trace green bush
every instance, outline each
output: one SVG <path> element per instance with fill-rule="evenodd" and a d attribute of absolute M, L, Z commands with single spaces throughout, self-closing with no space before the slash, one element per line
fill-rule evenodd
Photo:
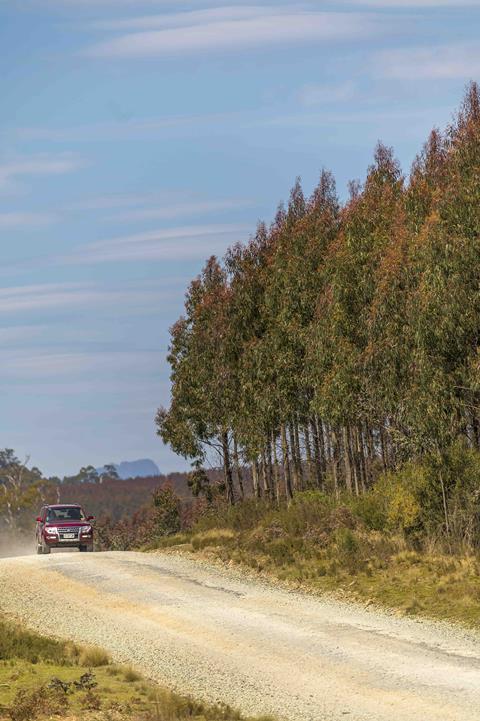
<path fill-rule="evenodd" d="M 421 530 L 423 523 L 423 514 L 422 501 L 428 493 L 429 478 L 425 468 L 419 465 L 408 463 L 400 471 L 387 473 L 380 478 L 369 495 L 372 506 L 378 509 L 378 518 L 381 524 L 383 519 L 384 528 L 392 531 L 401 532 L 408 535 Z"/>
<path fill-rule="evenodd" d="M 452 550 L 453 546 L 476 551 L 480 546 L 480 453 L 461 442 L 457 442 L 440 453 L 427 456 L 420 462 L 407 464 L 397 471 L 381 476 L 372 490 L 357 503 L 357 513 L 369 528 L 401 533 L 415 545 L 433 543 Z"/>
<path fill-rule="evenodd" d="M 156 490 L 153 495 L 154 511 L 154 518 L 155 530 L 158 535 L 163 536 L 172 535 L 178 533 L 181 529 L 181 501 L 170 485 L 164 485 Z"/>
<path fill-rule="evenodd" d="M 64 691 L 58 688 L 49 688 L 44 685 L 36 689 L 32 690 L 22 689 L 18 691 L 13 703 L 8 711 L 11 721 L 32 721 L 40 716 L 48 715 L 50 716 L 59 715 L 63 715 L 68 707 L 68 699 Z"/>
<path fill-rule="evenodd" d="M 383 498 L 381 493 L 370 491 L 362 496 L 350 498 L 349 505 L 353 514 L 367 529 L 381 532 L 387 530 L 387 512 L 388 508 Z"/>
<path fill-rule="evenodd" d="M 340 528 L 335 533 L 335 540 L 339 555 L 351 559 L 358 553 L 359 547 L 358 541 L 353 532 L 347 528 Z"/>

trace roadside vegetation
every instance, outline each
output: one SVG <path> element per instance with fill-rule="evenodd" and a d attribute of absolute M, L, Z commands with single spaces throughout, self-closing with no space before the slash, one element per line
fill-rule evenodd
<path fill-rule="evenodd" d="M 390 506 L 375 492 L 370 492 L 357 499 L 345 494 L 339 497 L 316 491 L 297 493 L 291 504 L 276 508 L 266 501 L 250 500 L 232 507 L 214 508 L 183 533 L 166 536 L 145 546 L 144 550 L 160 549 L 192 553 L 204 558 L 238 564 L 271 579 L 276 579 L 289 588 L 297 588 L 316 593 L 329 593 L 337 598 L 382 606 L 393 610 L 402 615 L 421 616 L 461 623 L 470 627 L 480 628 L 480 556 L 468 550 L 448 549 L 442 540 L 422 536 L 421 521 L 422 510 L 407 492 L 402 498 L 395 498 Z"/>
<path fill-rule="evenodd" d="M 406 179 L 391 148 L 378 144 L 364 183 L 351 182 L 349 200 L 340 203 L 332 174 L 324 170 L 311 197 L 306 199 L 298 180 L 293 187 L 287 208 L 281 206 L 271 226 L 261 223 L 251 241 L 231 247 L 222 261 L 212 256 L 187 290 L 184 315 L 172 326 L 169 359 L 171 367 L 171 406 L 158 410 L 157 432 L 176 452 L 191 460 L 199 477 L 204 463 L 222 459 L 224 494 L 231 505 L 245 497 L 244 468 L 248 468 L 255 496 L 288 501 L 307 488 L 362 496 L 382 475 L 431 457 L 437 465 L 436 492 L 444 513 L 444 535 L 452 534 L 452 512 L 446 500 L 445 456 L 459 440 L 468 449 L 480 449 L 480 300 L 478 280 L 480 268 L 480 92 L 476 83 L 470 84 L 456 118 L 444 133 L 434 129 Z"/>
<path fill-rule="evenodd" d="M 456 116 L 444 132 L 433 130 L 406 177 L 391 149 L 379 143 L 364 183 L 352 182 L 346 203 L 338 199 L 333 175 L 324 169 L 310 198 L 305 197 L 299 179 L 293 187 L 287 207 L 280 205 L 272 224 L 261 223 L 248 243 L 231 246 L 222 260 L 212 256 L 187 290 L 184 314 L 170 330 L 171 404 L 157 412 L 157 430 L 162 439 L 192 463 L 191 489 L 207 506 L 203 517 L 194 520 L 185 540 L 193 550 L 213 549 L 213 553 L 322 590 L 339 590 L 413 613 L 424 613 L 479 624 L 478 556 L 480 545 L 480 183 L 480 90 L 471 82 Z M 206 468 L 211 461 L 223 467 L 223 484 L 212 484 Z"/>
<path fill-rule="evenodd" d="M 168 691 L 145 679 L 133 669 L 112 663 L 107 654 L 102 649 L 81 647 L 74 644 L 47 638 L 26 630 L 17 624 L 0 617 L 0 719 L 7 721 L 32 721 L 56 718 L 67 721 L 184 721 L 241 721 L 245 718 L 228 707 L 207 705 Z"/>

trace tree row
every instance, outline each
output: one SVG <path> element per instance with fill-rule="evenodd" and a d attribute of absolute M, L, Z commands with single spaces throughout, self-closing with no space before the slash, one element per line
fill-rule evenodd
<path fill-rule="evenodd" d="M 171 367 L 171 405 L 157 412 L 158 435 L 178 453 L 192 460 L 198 472 L 204 463 L 222 459 L 225 492 L 230 503 L 250 492 L 275 499 L 292 498 L 296 491 L 311 488 L 362 494 L 379 474 L 425 454 L 441 455 L 457 439 L 473 447 L 480 447 L 480 99 L 477 84 L 469 86 L 458 114 L 444 133 L 434 129 L 406 178 L 391 149 L 379 143 L 364 183 L 351 182 L 347 201 L 340 204 L 331 172 L 324 170 L 312 195 L 306 199 L 297 179 L 286 207 L 280 205 L 272 225 L 261 223 L 247 243 L 232 246 L 221 261 L 212 256 L 186 293 L 184 315 L 173 325 L 168 359 Z"/>

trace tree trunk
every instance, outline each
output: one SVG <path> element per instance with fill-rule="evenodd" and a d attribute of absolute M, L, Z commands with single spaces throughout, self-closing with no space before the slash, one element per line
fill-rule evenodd
<path fill-rule="evenodd" d="M 295 417 L 293 422 L 294 432 L 294 436 L 296 449 L 297 467 L 297 472 L 299 480 L 299 487 L 302 491 L 304 485 L 304 481 L 303 466 L 300 439 L 298 419 L 299 418 Z"/>
<path fill-rule="evenodd" d="M 293 491 L 299 491 L 300 482 L 298 474 L 298 464 L 294 433 L 293 428 L 293 423 L 291 422 L 288 426 L 289 433 L 290 439 L 290 453 L 292 461 L 291 468 L 293 480 Z"/>
<path fill-rule="evenodd" d="M 267 462 L 267 477 L 268 485 L 270 493 L 270 498 L 273 502 L 275 499 L 275 483 L 273 474 L 272 455 L 272 448 L 271 437 L 269 433 L 267 436 L 266 450 Z"/>
<path fill-rule="evenodd" d="M 252 465 L 252 480 L 254 497 L 258 499 L 260 498 L 260 489 L 258 475 L 258 468 L 256 458 Z"/>
<path fill-rule="evenodd" d="M 315 472 L 316 486 L 320 489 L 322 486 L 322 460 L 321 455 L 320 444 L 318 436 L 318 429 L 313 418 L 311 421 L 314 455 L 315 465 Z"/>
<path fill-rule="evenodd" d="M 372 469 L 372 465 L 376 457 L 374 439 L 373 430 L 367 422 L 365 427 L 365 431 L 367 451 L 367 463 L 366 467 L 367 481 L 367 488 L 371 485 L 373 481 Z"/>
<path fill-rule="evenodd" d="M 267 466 L 265 449 L 262 449 L 261 458 L 261 474 L 262 478 L 263 486 L 264 497 L 270 497 L 270 490 L 268 482 Z"/>
<path fill-rule="evenodd" d="M 325 477 L 326 469 L 326 452 L 324 439 L 323 426 L 322 420 L 321 420 L 316 413 L 314 416 L 314 422 L 318 441 L 320 464 L 321 478 L 323 479 Z"/>
<path fill-rule="evenodd" d="M 339 493 L 339 476 L 338 471 L 340 459 L 339 444 L 338 437 L 338 433 L 336 429 L 331 429 L 332 460 L 332 466 L 334 486 L 334 492 L 337 497 Z"/>
<path fill-rule="evenodd" d="M 352 468 L 352 463 L 350 450 L 348 429 L 345 425 L 342 429 L 343 455 L 344 466 L 345 472 L 345 482 L 346 488 L 351 494 L 352 490 L 352 475 L 353 477 Z"/>
<path fill-rule="evenodd" d="M 310 437 L 309 426 L 308 422 L 303 426 L 306 455 L 308 474 L 308 486 L 311 487 L 315 484 L 314 475 L 315 471 L 312 456 L 312 451 L 310 443 Z"/>
<path fill-rule="evenodd" d="M 245 498 L 244 488 L 243 481 L 243 476 L 239 460 L 238 448 L 237 441 L 234 435 L 234 444 L 233 448 L 234 454 L 234 461 L 236 470 L 237 480 L 242 500 Z"/>
<path fill-rule="evenodd" d="M 443 508 L 444 512 L 445 523 L 445 527 L 447 539 L 450 551 L 451 553 L 451 547 L 450 528 L 448 508 L 446 494 L 445 486 L 442 472 L 439 473 L 442 495 Z"/>
<path fill-rule="evenodd" d="M 384 472 L 388 471 L 388 458 L 387 454 L 386 445 L 385 431 L 382 425 L 380 429 L 380 443 L 381 455 Z"/>
<path fill-rule="evenodd" d="M 289 451 L 287 437 L 286 433 L 285 424 L 281 423 L 281 438 L 283 461 L 284 478 L 285 486 L 285 492 L 288 503 L 293 497 L 293 494 L 291 480 L 290 470 Z"/>
<path fill-rule="evenodd" d="M 223 465 L 224 465 L 224 477 L 227 494 L 227 500 L 230 505 L 235 505 L 235 496 L 232 472 L 230 458 L 228 436 L 228 432 L 224 431 L 222 435 Z"/>
<path fill-rule="evenodd" d="M 273 461 L 273 472 L 275 488 L 275 493 L 277 504 L 279 504 L 281 496 L 280 485 L 280 476 L 278 462 L 276 442 L 276 437 L 275 432 L 272 432 L 272 439 Z"/>
<path fill-rule="evenodd" d="M 478 450 L 480 447 L 480 427 L 479 418 L 475 408 L 472 412 L 472 423 L 473 441 L 474 445 Z M 475 394 L 474 398 L 474 402 L 477 408 L 478 406 L 478 401 L 477 394 Z"/>
<path fill-rule="evenodd" d="M 363 436 L 362 427 L 357 425 L 356 430 L 356 437 L 357 449 L 359 462 L 360 482 L 362 494 L 366 492 L 367 482 L 366 460 L 365 453 L 365 448 Z"/>

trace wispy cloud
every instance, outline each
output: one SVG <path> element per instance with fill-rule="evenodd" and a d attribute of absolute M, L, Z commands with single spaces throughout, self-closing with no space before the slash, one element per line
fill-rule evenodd
<path fill-rule="evenodd" d="M 219 11 L 212 11 L 177 14 L 173 16 L 174 28 L 167 25 L 173 21 L 165 16 L 133 19 L 124 26 L 134 31 L 140 26 L 144 31 L 127 33 L 111 40 L 100 42 L 87 50 L 86 54 L 93 57 L 118 58 L 136 58 L 162 56 L 177 54 L 224 51 L 279 45 L 285 45 L 309 42 L 349 40 L 368 36 L 380 30 L 380 25 L 377 18 L 369 14 L 326 12 L 302 10 L 294 6 L 273 10 L 269 8 L 224 8 Z"/>
<path fill-rule="evenodd" d="M 96 8 L 100 6 L 111 7 L 149 7 L 154 6 L 159 8 L 164 7 L 170 7 L 173 5 L 184 5 L 183 0 L 18 0 L 23 4 L 56 6 L 76 9 L 87 8 Z M 0 0 L 0 4 L 10 2 L 14 0 Z M 203 0 L 192 0 L 197 3 L 203 2 Z"/>
<path fill-rule="evenodd" d="M 103 219 L 109 221 L 167 220 L 176 218 L 222 212 L 255 206 L 254 201 L 244 198 L 222 198 L 211 200 L 203 198 L 198 194 L 191 191 L 173 190 L 160 190 L 162 191 L 139 194 L 116 193 L 84 198 L 68 205 L 64 208 L 67 212 L 86 211 L 114 211 L 110 214 L 106 214 Z"/>
<path fill-rule="evenodd" d="M 176 203 L 182 202 L 193 196 L 177 191 L 159 191 L 157 192 L 133 193 L 119 193 L 99 194 L 82 198 L 66 206 L 66 210 L 71 211 L 100 210 L 112 210 L 161 204 Z"/>
<path fill-rule="evenodd" d="M 157 369 L 162 355 L 155 351 L 142 351 L 86 352 L 46 352 L 37 350 L 32 353 L 27 350 L 19 352 L 4 351 L 0 353 L 2 368 L 2 375 L 17 379 L 29 379 L 58 378 L 58 376 L 76 376 L 93 372 L 96 376 L 103 372 L 119 376 L 132 369 L 138 374 L 146 374 L 151 375 Z"/>
<path fill-rule="evenodd" d="M 64 128 L 46 127 L 26 127 L 14 129 L 9 133 L 16 139 L 29 141 L 70 142 L 112 142 L 139 136 L 143 139 L 149 137 L 157 137 L 162 131 L 185 132 L 194 129 L 196 134 L 203 132 L 208 133 L 231 127 L 233 120 L 237 123 L 245 118 L 245 114 L 236 112 L 222 113 L 189 114 L 147 118 L 133 118 L 109 122 L 94 123 Z"/>
<path fill-rule="evenodd" d="M 134 209 L 116 214 L 106 219 L 108 220 L 123 221 L 162 220 L 166 220 L 195 215 L 202 215 L 212 213 L 217 213 L 245 207 L 252 204 L 246 201 L 232 200 L 204 201 L 193 201 L 155 207 L 147 207 Z"/>
<path fill-rule="evenodd" d="M 211 8 L 175 13 L 164 13 L 160 15 L 150 15 L 94 22 L 93 27 L 104 30 L 125 30 L 129 31 L 140 30 L 150 31 L 156 29 L 195 26 L 228 21 L 233 22 L 241 20 L 252 20 L 256 18 L 272 17 L 282 12 L 281 6 L 276 8 L 267 6 L 234 6 Z"/>
<path fill-rule="evenodd" d="M 168 298 L 172 292 L 168 289 L 143 287 L 109 288 L 100 287 L 87 283 L 49 283 L 9 287 L 0 289 L 0 315 L 4 315 L 25 312 L 45 312 L 49 310 L 62 311 L 66 309 L 91 307 L 96 308 L 112 307 L 116 309 L 122 305 L 128 306 L 129 311 L 149 308 L 162 297 Z"/>
<path fill-rule="evenodd" d="M 107 295 L 91 287 L 76 283 L 59 283 L 57 284 L 40 284 L 10 287 L 0 289 L 0 314 L 24 311 L 36 311 L 51 308 L 60 308 L 99 303 Z"/>
<path fill-rule="evenodd" d="M 52 214 L 48 214 L 24 212 L 10 212 L 6 213 L 0 213 L 0 229 L 7 229 L 31 227 L 36 227 L 50 224 L 56 221 L 57 217 Z"/>
<path fill-rule="evenodd" d="M 458 8 L 461 7 L 480 7 L 480 0 L 343 0 L 344 4 L 359 6 L 381 8 L 421 8 L 444 7 Z"/>
<path fill-rule="evenodd" d="M 297 94 L 298 99 L 301 104 L 307 107 L 312 107 L 320 105 L 329 105 L 348 101 L 352 99 L 355 94 L 355 86 L 351 81 L 333 86 L 312 83 L 302 86 L 299 90 Z"/>
<path fill-rule="evenodd" d="M 158 230 L 91 243 L 72 254 L 57 259 L 58 263 L 75 265 L 94 264 L 110 262 L 149 261 L 181 261 L 202 259 L 213 253 L 223 253 L 229 243 L 243 239 L 250 230 L 250 226 L 239 224 L 212 224 L 214 225 L 189 226 Z"/>
<path fill-rule="evenodd" d="M 10 162 L 0 163 L 0 190 L 7 187 L 22 177 L 35 176 L 61 175 L 75 171 L 85 166 L 85 162 L 81 159 L 71 154 L 62 154 L 57 156 L 45 155 L 39 155 L 31 157 L 20 158 Z"/>
<path fill-rule="evenodd" d="M 373 64 L 379 74 L 387 77 L 399 79 L 467 79 L 480 75 L 480 51 L 478 46 L 464 45 L 441 46 L 426 48 L 409 48 L 385 51 L 377 54 L 373 60 Z"/>
<path fill-rule="evenodd" d="M 17 325 L 0 327 L 0 345 L 4 348 L 8 345 L 10 346 L 30 342 L 34 339 L 41 338 L 44 333 L 46 332 L 47 326 L 41 325 L 28 325 Z"/>

